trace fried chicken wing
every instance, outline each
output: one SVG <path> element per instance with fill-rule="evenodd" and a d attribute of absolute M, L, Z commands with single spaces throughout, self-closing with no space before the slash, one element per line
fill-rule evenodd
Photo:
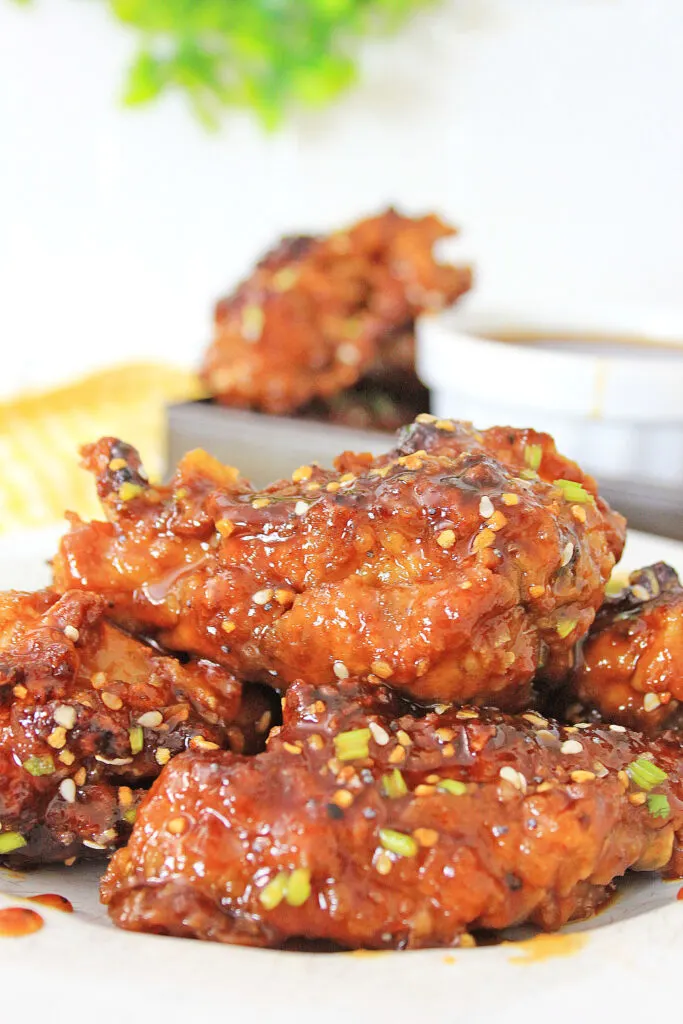
<path fill-rule="evenodd" d="M 126 929 L 274 947 L 296 938 L 327 940 L 346 948 L 414 948 L 458 944 L 469 930 L 505 928 L 528 921 L 548 930 L 594 911 L 610 893 L 613 880 L 628 869 L 661 870 L 671 864 L 675 833 L 683 824 L 680 747 L 660 740 L 649 747 L 640 735 L 603 727 L 565 728 L 532 713 L 513 718 L 492 710 L 442 708 L 419 717 L 383 688 L 318 688 L 297 683 L 287 692 L 283 728 L 272 730 L 267 752 L 249 760 L 220 752 L 178 756 L 157 781 L 140 812 L 129 845 L 114 856 L 103 884 L 103 898 L 115 923 Z"/>
<path fill-rule="evenodd" d="M 607 599 L 586 639 L 576 650 L 566 683 L 557 702 L 570 717 L 585 717 L 588 712 L 596 713 L 605 720 L 639 729 L 651 736 L 671 727 L 680 727 L 683 696 L 683 588 L 674 570 L 662 562 L 631 573 L 628 586 L 620 593 Z"/>
<path fill-rule="evenodd" d="M 296 679 L 332 681 L 349 677 L 382 680 L 423 700 L 483 701 L 514 709 L 527 703 L 532 678 L 541 664 L 550 678 L 554 664 L 590 627 L 624 538 L 624 522 L 595 493 L 595 483 L 556 451 L 548 435 L 502 428 L 479 433 L 470 426 L 426 416 L 400 437 L 398 447 L 379 459 L 345 452 L 335 473 L 307 465 L 261 493 L 249 492 L 237 472 L 217 465 L 200 452 L 186 457 L 173 484 L 168 489 L 151 488 L 138 480 L 137 455 L 129 448 L 130 473 L 122 467 L 124 446 L 107 438 L 85 449 L 85 465 L 95 471 L 108 522 L 87 524 L 74 519 L 54 564 L 56 588 L 89 587 L 106 596 L 115 619 L 138 631 L 154 631 L 165 646 L 216 660 L 240 678 L 285 687 Z"/>
<path fill-rule="evenodd" d="M 148 786 L 172 756 L 182 750 L 230 746 L 239 751 L 260 749 L 270 722 L 268 699 L 257 691 L 244 696 L 242 686 L 222 668 L 207 661 L 180 662 L 131 637 L 103 619 L 107 602 L 91 592 L 70 592 L 61 597 L 46 591 L 36 593 L 8 592 L 0 597 L 0 862 L 43 863 L 112 849 L 128 835 L 142 788 Z"/>
<path fill-rule="evenodd" d="M 450 305 L 472 285 L 470 268 L 439 264 L 432 253 L 435 242 L 456 232 L 433 215 L 415 219 L 389 211 L 325 238 L 304 237 L 288 238 L 264 257 L 247 280 L 216 306 L 214 339 L 205 357 L 202 375 L 207 390 L 225 404 L 250 407 L 273 413 L 293 412 L 316 398 L 326 398 L 355 384 L 362 377 L 382 377 L 398 373 L 404 380 L 415 380 L 413 320 L 420 312 Z"/>

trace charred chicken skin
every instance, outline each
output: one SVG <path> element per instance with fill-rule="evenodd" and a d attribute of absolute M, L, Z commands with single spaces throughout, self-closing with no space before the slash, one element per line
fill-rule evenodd
<path fill-rule="evenodd" d="M 421 717 L 383 687 L 316 687 L 297 683 L 287 691 L 282 729 L 273 729 L 266 753 L 250 759 L 219 752 L 179 755 L 161 775 L 140 811 L 129 845 L 114 856 L 102 886 L 103 898 L 114 921 L 122 928 L 252 945 L 279 946 L 291 939 L 327 940 L 346 948 L 411 948 L 458 945 L 471 930 L 499 929 L 529 921 L 547 930 L 592 912 L 610 893 L 613 880 L 628 869 L 657 870 L 675 867 L 674 836 L 683 824 L 680 747 L 660 740 L 648 747 L 640 735 L 602 725 L 568 729 L 531 713 L 515 718 L 496 711 L 441 706 Z"/>
<path fill-rule="evenodd" d="M 547 434 L 499 428 L 479 433 L 469 425 L 423 416 L 399 438 L 398 446 L 380 459 L 345 452 L 334 472 L 306 465 L 261 493 L 251 491 L 235 470 L 220 466 L 202 452 L 185 457 L 170 488 L 149 487 L 134 449 L 108 438 L 84 449 L 84 465 L 94 472 L 108 522 L 83 523 L 75 517 L 54 564 L 55 586 L 62 591 L 84 586 L 105 596 L 115 619 L 132 630 L 155 634 L 164 646 L 218 661 L 236 676 L 284 688 L 294 681 L 381 680 L 421 700 L 479 701 L 514 710 L 528 702 L 531 680 L 541 664 L 550 678 L 555 664 L 590 627 L 624 540 L 624 522 L 596 494 L 594 482 L 559 454 Z"/>
<path fill-rule="evenodd" d="M 570 717 L 584 717 L 591 711 L 606 720 L 638 729 L 651 736 L 671 727 L 680 728 L 683 697 L 683 588 L 674 570 L 662 562 L 631 573 L 628 584 L 622 592 L 606 600 L 584 642 L 577 647 L 567 683 L 559 697 Z"/>
<path fill-rule="evenodd" d="M 291 413 L 317 398 L 324 399 L 354 385 L 362 377 L 378 377 L 385 381 L 398 374 L 403 380 L 415 378 L 412 323 L 419 313 L 450 305 L 472 285 L 470 268 L 439 264 L 432 253 L 435 242 L 456 232 L 434 216 L 412 219 L 391 210 L 363 221 L 349 229 L 323 238 L 299 237 L 286 239 L 259 263 L 250 277 L 216 306 L 214 340 L 205 357 L 202 376 L 208 391 L 226 404 L 255 408 L 270 413 Z"/>
<path fill-rule="evenodd" d="M 207 661 L 180 662 L 135 639 L 104 620 L 105 600 L 89 592 L 70 592 L 61 597 L 44 590 L 37 593 L 8 592 L 0 598 L 0 862 L 20 864 L 59 861 L 111 850 L 128 836 L 142 788 L 148 786 L 174 754 L 186 749 L 199 750 L 230 746 L 239 751 L 259 749 L 270 724 L 269 702 L 257 691 L 247 693 L 224 669 Z"/>

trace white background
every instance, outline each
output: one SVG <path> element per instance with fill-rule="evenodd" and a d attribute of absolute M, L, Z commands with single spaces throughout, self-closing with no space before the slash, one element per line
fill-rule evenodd
<path fill-rule="evenodd" d="M 116 102 L 132 40 L 95 4 L 75 0 L 36 0 L 29 9 L 0 0 L 0 342 L 3 370 L 0 393 L 71 376 L 92 366 L 147 355 L 195 364 L 209 333 L 212 302 L 280 232 L 325 228 L 394 202 L 412 211 L 437 209 L 464 227 L 463 249 L 477 260 L 480 290 L 495 302 L 515 297 L 612 300 L 681 308 L 683 216 L 683 4 L 678 0 L 449 0 L 421 17 L 395 40 L 366 48 L 364 84 L 326 113 L 299 117 L 277 136 L 266 136 L 247 117 L 232 116 L 218 135 L 206 135 L 176 99 L 139 112 L 122 110 Z"/>

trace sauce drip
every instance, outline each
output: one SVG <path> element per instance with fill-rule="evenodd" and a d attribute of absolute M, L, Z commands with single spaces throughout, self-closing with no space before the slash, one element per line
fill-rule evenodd
<path fill-rule="evenodd" d="M 44 920 L 39 914 L 32 910 L 19 907 L 0 909 L 0 937 L 23 937 L 41 930 L 44 925 Z"/>
<path fill-rule="evenodd" d="M 65 913 L 74 913 L 74 908 L 70 901 L 61 895 L 52 893 L 40 894 L 31 897 L 27 897 L 27 900 Z"/>

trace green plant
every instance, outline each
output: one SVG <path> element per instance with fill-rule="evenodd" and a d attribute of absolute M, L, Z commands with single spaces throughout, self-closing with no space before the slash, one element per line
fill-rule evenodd
<path fill-rule="evenodd" d="M 103 0 L 116 18 L 138 33 L 140 46 L 129 70 L 123 99 L 129 106 L 149 103 L 171 88 L 186 94 L 199 118 L 212 127 L 226 108 L 237 107 L 253 110 L 267 128 L 275 128 L 292 106 L 323 106 L 351 84 L 357 76 L 356 49 L 362 37 L 396 28 L 409 14 L 435 0 Z"/>

